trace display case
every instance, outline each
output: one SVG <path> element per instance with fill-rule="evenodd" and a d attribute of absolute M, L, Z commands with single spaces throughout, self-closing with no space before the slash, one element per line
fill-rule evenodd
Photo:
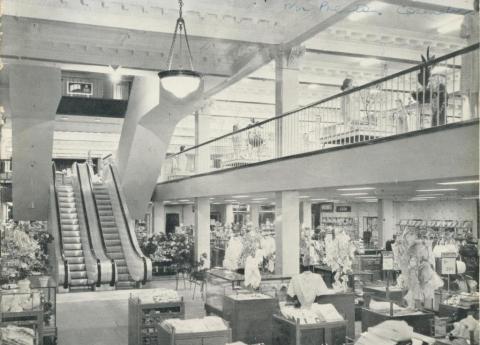
<path fill-rule="evenodd" d="M 185 315 L 185 311 L 183 298 L 176 300 L 169 300 L 159 301 L 151 297 L 146 297 L 130 296 L 128 303 L 128 345 L 158 345 L 158 335 L 156 329 L 156 325 L 166 319 L 177 318 L 183 319 Z"/>
<path fill-rule="evenodd" d="M 0 290 L 0 326 L 2 329 L 2 335 L 11 336 L 7 334 L 21 334 L 25 344 L 30 344 L 30 340 L 33 345 L 43 345 L 43 327 L 44 323 L 43 314 L 43 306 L 41 294 L 38 290 L 33 290 L 27 291 L 23 290 Z"/>
<path fill-rule="evenodd" d="M 322 322 L 307 324 L 301 324 L 299 320 L 294 321 L 287 319 L 281 315 L 274 314 L 273 319 L 273 345 L 311 345 L 324 344 L 341 345 L 345 344 L 346 340 L 345 332 L 346 328 L 346 321 L 326 322 Z"/>

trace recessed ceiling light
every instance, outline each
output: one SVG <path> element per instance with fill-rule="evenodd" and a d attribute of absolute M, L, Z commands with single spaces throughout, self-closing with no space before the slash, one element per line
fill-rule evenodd
<path fill-rule="evenodd" d="M 358 196 L 354 198 L 358 199 L 370 199 L 374 197 L 372 196 Z"/>
<path fill-rule="evenodd" d="M 438 197 L 434 196 L 423 196 L 418 198 L 425 199 L 435 199 Z"/>
<path fill-rule="evenodd" d="M 256 198 L 252 199 L 252 201 L 257 201 L 268 200 L 268 198 Z"/>
<path fill-rule="evenodd" d="M 214 205 L 218 205 L 222 203 L 216 202 L 211 203 Z"/>
<path fill-rule="evenodd" d="M 250 196 L 248 195 L 236 195 L 232 197 L 236 198 L 247 198 Z"/>
<path fill-rule="evenodd" d="M 69 120 L 69 117 L 65 116 L 62 116 L 61 119 L 64 120 Z"/>
<path fill-rule="evenodd" d="M 347 193 L 341 194 L 339 195 L 346 196 L 355 196 L 368 195 L 368 193 L 363 193 L 363 192 L 361 193 Z"/>
<path fill-rule="evenodd" d="M 299 198 L 310 198 L 310 196 L 306 195 L 302 195 L 302 196 L 297 197 Z"/>
<path fill-rule="evenodd" d="M 239 202 L 237 200 L 229 199 L 227 200 L 224 201 L 226 202 Z"/>
<path fill-rule="evenodd" d="M 367 202 L 378 202 L 378 199 L 365 199 L 362 201 Z"/>
<path fill-rule="evenodd" d="M 336 190 L 339 191 L 356 191 L 369 190 L 373 190 L 377 188 L 373 187 L 353 187 L 351 188 L 341 188 Z"/>
<path fill-rule="evenodd" d="M 190 202 L 190 200 L 188 199 L 185 199 L 181 200 L 177 200 L 180 202 Z"/>
<path fill-rule="evenodd" d="M 429 192 L 450 191 L 457 191 L 457 189 L 453 188 L 446 188 L 444 189 L 427 189 L 415 190 L 418 192 Z"/>
<path fill-rule="evenodd" d="M 479 196 L 473 196 L 471 197 L 463 197 L 462 199 L 466 200 L 470 200 L 479 199 Z"/>
<path fill-rule="evenodd" d="M 314 201 L 326 201 L 329 199 L 321 198 L 315 198 L 310 200 Z"/>
<path fill-rule="evenodd" d="M 444 182 L 436 183 L 439 185 L 455 185 L 472 184 L 478 184 L 480 181 L 478 180 L 468 180 L 464 181 L 458 181 Z"/>
<path fill-rule="evenodd" d="M 213 198 L 209 198 L 209 200 L 214 200 L 216 198 L 211 197 Z"/>
<path fill-rule="evenodd" d="M 442 196 L 445 194 L 437 193 L 433 193 L 431 194 L 419 194 L 415 196 L 418 197 L 423 197 L 438 196 Z"/>
<path fill-rule="evenodd" d="M 165 200 L 164 203 L 171 203 L 173 201 Z"/>

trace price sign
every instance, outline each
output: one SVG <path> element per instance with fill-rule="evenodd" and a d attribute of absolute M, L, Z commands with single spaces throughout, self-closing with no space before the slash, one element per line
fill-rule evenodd
<path fill-rule="evenodd" d="M 394 270 L 394 260 L 393 253 L 390 251 L 386 251 L 382 252 L 382 270 L 389 271 Z"/>
<path fill-rule="evenodd" d="M 456 272 L 456 257 L 457 257 L 456 253 L 442 253 L 441 258 L 441 274 L 444 275 L 455 274 Z"/>

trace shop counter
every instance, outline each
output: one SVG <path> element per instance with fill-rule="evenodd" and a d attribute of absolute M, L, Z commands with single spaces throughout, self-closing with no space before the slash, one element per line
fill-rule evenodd
<path fill-rule="evenodd" d="M 343 317 L 346 321 L 346 333 L 348 337 L 353 339 L 355 336 L 355 309 L 354 294 L 350 292 L 346 292 L 344 293 L 335 293 L 322 295 L 315 298 L 315 303 L 322 304 L 332 304 L 336 309 Z"/>

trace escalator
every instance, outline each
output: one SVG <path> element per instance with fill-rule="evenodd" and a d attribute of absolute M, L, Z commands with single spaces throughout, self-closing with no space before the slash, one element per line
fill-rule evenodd
<path fill-rule="evenodd" d="M 57 280 L 67 291 L 99 289 L 103 286 L 113 285 L 115 279 L 110 260 L 104 255 L 92 237 L 92 219 L 88 217 L 85 194 L 79 176 L 74 170 L 79 168 L 74 164 L 72 169 L 74 173 L 68 175 L 57 172 L 53 163 L 52 170 L 54 176 L 51 190 L 50 203 L 51 207 L 50 216 L 50 223 L 51 232 L 55 239 L 52 250 L 53 256 L 52 262 Z"/>
<path fill-rule="evenodd" d="M 151 279 L 151 261 L 143 255 L 137 241 L 133 226 L 126 207 L 112 166 L 108 165 L 104 171 L 102 178 L 95 176 L 91 168 L 88 169 L 88 176 L 90 183 L 97 215 L 101 235 L 104 241 L 106 250 L 106 255 L 111 259 L 115 261 L 118 275 L 117 288 L 126 288 L 139 287 Z"/>

